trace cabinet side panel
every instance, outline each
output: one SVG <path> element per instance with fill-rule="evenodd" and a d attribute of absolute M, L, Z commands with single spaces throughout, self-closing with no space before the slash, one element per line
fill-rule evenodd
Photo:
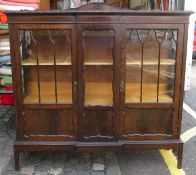
<path fill-rule="evenodd" d="M 16 25 L 14 24 L 9 24 L 9 32 L 10 48 L 11 60 L 12 72 L 12 76 L 14 91 L 13 91 L 15 99 L 14 97 L 16 113 L 15 123 L 16 121 L 16 140 L 20 140 L 22 138 L 23 134 L 22 123 L 20 119 L 20 111 L 22 104 L 21 106 L 20 95 L 20 89 L 19 91 L 21 79 L 20 78 L 19 62 L 20 58 L 19 53 L 19 47 L 18 30 Z"/>
<path fill-rule="evenodd" d="M 184 32 L 183 39 L 183 44 L 181 44 L 182 50 L 182 56 L 183 54 L 182 63 L 181 76 L 180 80 L 181 78 L 180 93 L 181 95 L 179 97 L 179 109 L 176 111 L 180 112 L 178 114 L 178 121 L 176 122 L 177 124 L 176 131 L 177 129 L 177 137 L 180 138 L 181 130 L 182 113 L 183 108 L 184 92 L 184 84 L 185 78 L 186 64 L 186 60 L 187 46 L 188 30 L 188 26 L 190 25 L 186 24 L 184 26 L 184 30 L 181 30 Z"/>

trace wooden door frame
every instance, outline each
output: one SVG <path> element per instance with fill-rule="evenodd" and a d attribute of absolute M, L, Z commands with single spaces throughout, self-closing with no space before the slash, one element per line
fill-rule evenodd
<path fill-rule="evenodd" d="M 77 86 L 76 59 L 76 29 L 74 24 L 47 24 L 41 25 L 38 23 L 33 23 L 29 24 L 9 24 L 10 29 L 11 33 L 10 37 L 12 58 L 12 64 L 15 69 L 13 69 L 13 78 L 15 81 L 13 82 L 14 86 L 14 93 L 15 99 L 15 103 L 17 111 L 16 120 L 16 136 L 17 134 L 16 140 L 21 140 L 21 139 L 25 140 L 24 135 L 24 126 L 23 117 L 25 117 L 25 109 L 33 109 L 37 110 L 42 109 L 48 110 L 46 109 L 72 109 L 74 114 L 73 119 L 73 131 L 76 136 L 76 140 L 78 137 L 78 129 L 77 106 L 78 96 L 77 98 L 78 93 L 75 86 Z M 19 30 L 70 30 L 71 32 L 71 36 L 72 46 L 71 44 L 72 64 L 72 104 L 55 104 L 57 103 L 51 104 L 38 103 L 34 104 L 24 104 L 23 101 L 23 91 L 22 70 L 20 50 L 20 46 L 19 35 L 18 37 Z"/>
<path fill-rule="evenodd" d="M 184 69 L 183 61 L 184 59 L 182 51 L 183 51 L 184 29 L 184 24 L 161 24 L 157 23 L 149 24 L 150 23 L 144 24 L 132 23 L 130 24 L 124 24 L 121 31 L 121 36 L 122 40 L 121 47 L 122 52 L 121 55 L 120 76 L 120 80 L 122 80 L 126 83 L 125 75 L 126 73 L 126 63 L 124 51 L 125 47 L 125 32 L 129 29 L 164 29 L 168 30 L 171 29 L 176 30 L 178 31 L 176 47 L 177 47 L 175 66 L 174 89 L 174 94 L 173 99 L 175 100 L 171 103 L 161 103 L 157 102 L 153 103 L 139 103 L 141 102 L 135 103 L 125 104 L 125 92 L 121 93 L 120 94 L 120 107 L 119 105 L 120 113 L 120 135 L 122 135 L 123 129 L 123 119 L 125 114 L 124 109 L 125 107 L 132 108 L 136 108 L 140 109 L 145 108 L 171 108 L 175 111 L 173 111 L 172 124 L 172 131 L 171 138 L 165 138 L 168 139 L 175 138 L 179 138 L 177 123 L 181 122 L 180 112 L 179 114 L 178 112 L 180 108 L 180 101 L 182 97 L 180 96 L 181 92 L 181 80 L 183 77 L 182 73 Z M 156 140 L 156 135 L 155 138 Z"/>
<path fill-rule="evenodd" d="M 113 122 L 114 130 L 114 140 L 118 140 L 119 130 L 119 125 L 118 127 L 119 121 L 119 108 L 118 110 L 119 104 L 119 72 L 120 66 L 119 68 L 120 54 L 120 28 L 119 24 L 103 24 L 99 23 L 91 24 L 85 24 L 85 22 L 80 24 L 78 22 L 77 27 L 77 38 L 78 40 L 77 53 L 78 59 L 77 57 L 78 63 L 77 67 L 78 73 L 78 80 L 79 86 L 78 84 L 79 92 L 78 96 L 79 102 L 78 106 L 79 126 L 79 136 L 80 140 L 84 140 L 83 137 L 84 128 L 83 122 L 84 124 L 83 117 L 83 113 L 84 109 L 88 109 L 92 110 L 93 108 L 97 110 L 97 109 L 102 110 L 106 110 L 106 109 L 110 110 L 113 108 L 114 112 L 115 113 Z M 110 30 L 114 31 L 114 55 L 113 59 L 114 63 L 113 68 L 114 72 L 113 73 L 113 96 L 114 94 L 113 103 L 113 107 L 102 106 L 94 106 L 92 107 L 84 106 L 84 93 L 85 91 L 83 74 L 84 70 L 83 69 L 84 61 L 84 54 L 82 48 L 83 48 L 82 39 L 82 32 L 85 30 L 93 30 L 97 31 Z M 89 19 L 85 17 L 85 21 Z"/>

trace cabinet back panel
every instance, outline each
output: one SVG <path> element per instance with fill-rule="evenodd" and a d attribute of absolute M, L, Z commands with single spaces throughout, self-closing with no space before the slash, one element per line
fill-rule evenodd
<path fill-rule="evenodd" d="M 25 68 L 24 95 L 25 96 L 24 103 L 28 104 L 28 103 L 55 103 L 56 101 L 57 100 L 57 103 L 66 103 L 71 104 L 72 102 L 72 72 L 71 67 L 65 66 L 58 66 L 56 69 L 56 95 L 55 92 L 55 84 L 54 67 L 52 66 L 44 66 L 40 67 L 39 72 L 39 84 L 38 83 L 37 70 L 35 66 L 31 66 Z M 40 95 L 40 102 L 39 101 L 39 93 Z M 57 94 L 57 99 L 55 98 Z"/>
<path fill-rule="evenodd" d="M 74 137 L 73 124 L 73 114 L 72 110 L 31 110 L 27 109 L 29 110 L 25 110 L 25 114 L 23 119 L 24 121 L 24 136 L 27 137 L 43 136 L 44 141 L 44 137 L 61 136 L 65 138 L 70 138 Z"/>
<path fill-rule="evenodd" d="M 171 135 L 172 131 L 172 118 L 173 114 L 172 113 L 173 109 L 125 109 L 125 113 L 123 119 L 123 131 L 122 135 L 124 138 L 128 138 L 130 136 L 134 136 L 138 135 L 145 136 L 150 136 L 157 135 L 161 136 Z"/>
<path fill-rule="evenodd" d="M 92 30 L 83 30 L 82 35 L 83 39 L 82 40 L 82 45 L 84 56 L 83 54 L 84 60 L 84 67 L 83 72 L 84 70 L 83 76 L 85 84 L 85 93 L 84 98 L 85 106 L 91 105 L 112 105 L 113 103 L 113 71 L 114 49 L 114 45 L 115 47 L 114 40 L 114 31 L 110 30 L 94 30 L 90 29 Z"/>
<path fill-rule="evenodd" d="M 65 66 L 59 66 L 57 67 L 56 68 L 56 74 L 58 75 L 57 77 L 57 81 L 62 82 L 71 82 L 72 80 L 71 67 Z M 47 82 L 54 82 L 54 67 L 52 66 L 43 66 L 39 68 L 40 74 L 40 81 Z M 36 67 L 34 66 L 30 66 L 32 67 L 25 68 L 25 73 L 27 74 L 26 76 L 28 81 L 37 81 L 37 76 Z"/>

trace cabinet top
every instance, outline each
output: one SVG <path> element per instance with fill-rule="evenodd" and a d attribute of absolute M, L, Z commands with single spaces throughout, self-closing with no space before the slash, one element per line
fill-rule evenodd
<path fill-rule="evenodd" d="M 157 11 L 159 10 L 153 11 L 138 11 L 127 9 L 122 9 L 113 7 L 110 5 L 103 3 L 92 3 L 85 5 L 75 9 L 62 10 L 58 10 L 40 11 L 9 11 L 5 13 L 9 16 L 10 15 L 124 15 L 143 16 L 188 16 L 193 12 L 189 11 Z"/>

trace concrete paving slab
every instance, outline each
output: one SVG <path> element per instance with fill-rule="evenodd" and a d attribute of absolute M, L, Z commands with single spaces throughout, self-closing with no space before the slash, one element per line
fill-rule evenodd
<path fill-rule="evenodd" d="M 189 114 L 184 110 L 183 111 L 182 119 L 181 134 L 188 130 L 189 129 L 194 128 L 192 127 L 196 126 L 196 120 Z"/>
<path fill-rule="evenodd" d="M 196 137 L 193 138 L 184 145 L 184 151 L 183 164 L 183 168 L 186 174 L 187 175 L 196 175 Z"/>
<path fill-rule="evenodd" d="M 186 174 L 187 175 L 195 175 L 196 173 L 196 136 L 195 136 L 189 140 L 189 141 L 184 144 L 184 149 L 183 164 L 183 168 Z M 196 126 L 196 121 L 192 116 L 185 112 L 183 112 L 182 127 L 182 133 Z M 196 98 L 195 101 L 196 103 Z"/>
<path fill-rule="evenodd" d="M 191 84 L 191 88 L 190 91 L 186 91 L 185 94 L 184 102 L 188 105 L 195 111 L 196 111 L 196 86 L 192 86 Z"/>
<path fill-rule="evenodd" d="M 118 154 L 118 158 L 122 173 L 122 175 L 168 175 L 170 174 L 165 164 L 163 159 L 160 154 L 159 151 L 153 150 L 144 151 L 142 150 L 133 150 L 131 151 Z"/>

